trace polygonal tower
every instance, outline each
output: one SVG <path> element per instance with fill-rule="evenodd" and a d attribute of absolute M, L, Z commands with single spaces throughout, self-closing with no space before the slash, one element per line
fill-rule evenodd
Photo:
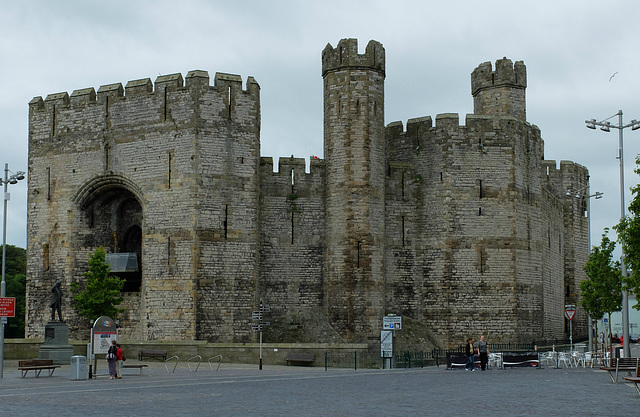
<path fill-rule="evenodd" d="M 490 62 L 481 63 L 473 72 L 471 76 L 471 83 L 475 114 L 512 116 L 526 122 L 526 102 L 525 98 L 526 84 L 526 68 L 522 60 L 514 63 L 506 57 L 495 62 L 495 71 L 492 71 L 492 66 Z"/>
<path fill-rule="evenodd" d="M 335 48 L 328 44 L 322 55 L 322 71 L 324 82 L 324 153 L 326 164 L 326 214 L 325 261 L 326 307 L 330 322 L 339 333 L 348 340 L 364 339 L 379 329 L 384 311 L 384 222 L 385 202 L 384 198 L 385 174 L 384 105 L 385 51 L 380 42 L 370 41 L 364 54 L 358 54 L 357 39 L 342 39 Z"/>

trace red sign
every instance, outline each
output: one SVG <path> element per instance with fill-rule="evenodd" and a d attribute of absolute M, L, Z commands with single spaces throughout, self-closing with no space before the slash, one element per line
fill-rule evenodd
<path fill-rule="evenodd" d="M 15 317 L 15 297 L 0 297 L 0 317 Z"/>
<path fill-rule="evenodd" d="M 565 310 L 565 316 L 568 320 L 572 321 L 575 316 L 576 312 L 576 310 Z"/>

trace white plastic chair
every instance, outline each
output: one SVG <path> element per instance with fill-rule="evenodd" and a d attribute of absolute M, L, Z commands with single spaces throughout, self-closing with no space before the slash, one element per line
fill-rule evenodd
<path fill-rule="evenodd" d="M 565 367 L 568 368 L 572 367 L 572 358 L 570 353 L 564 352 L 558 352 L 558 361 L 559 365 L 560 363 L 564 364 Z"/>

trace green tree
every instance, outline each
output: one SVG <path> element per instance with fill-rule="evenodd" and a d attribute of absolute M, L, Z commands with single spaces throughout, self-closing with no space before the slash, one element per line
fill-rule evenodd
<path fill-rule="evenodd" d="M 71 284 L 71 290 L 74 300 L 74 307 L 78 312 L 79 315 L 90 319 L 95 319 L 104 315 L 114 319 L 125 310 L 117 307 L 123 300 L 121 292 L 125 281 L 118 277 L 109 275 L 110 267 L 106 260 L 106 253 L 104 248 L 100 247 L 94 251 L 89 260 L 89 271 L 83 274 L 86 278 L 85 285 L 82 286 L 75 282 Z"/>
<path fill-rule="evenodd" d="M 5 266 L 6 297 L 15 297 L 15 318 L 8 318 L 5 328 L 5 336 L 8 338 L 23 338 L 24 334 L 26 307 L 26 250 L 12 245 L 7 245 L 6 251 Z"/>
<path fill-rule="evenodd" d="M 619 261 L 613 261 L 613 252 L 617 242 L 609 240 L 608 235 L 609 230 L 605 228 L 600 246 L 595 246 L 589 255 L 584 268 L 587 278 L 580 283 L 581 296 L 580 301 L 581 305 L 592 318 L 599 318 L 606 314 L 608 315 L 609 333 L 611 335 L 611 313 L 622 309 L 622 278 Z"/>
<path fill-rule="evenodd" d="M 640 300 L 640 183 L 631 188 L 632 192 L 634 196 L 628 208 L 629 214 L 618 223 L 614 228 L 618 235 L 618 239 L 622 245 L 623 250 L 625 255 L 624 259 L 629 275 L 624 281 L 625 288 L 630 292 L 636 295 L 636 300 Z M 636 159 L 636 166 L 635 173 L 640 175 L 640 155 Z M 640 302 L 633 307 L 640 311 Z"/>

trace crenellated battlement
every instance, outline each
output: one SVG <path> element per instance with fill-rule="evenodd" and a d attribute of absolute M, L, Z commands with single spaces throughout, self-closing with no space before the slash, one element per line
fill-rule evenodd
<path fill-rule="evenodd" d="M 472 72 L 471 79 L 471 89 L 474 96 L 480 91 L 484 89 L 507 86 L 514 88 L 527 88 L 526 67 L 523 61 L 516 61 L 514 65 L 511 60 L 505 57 L 496 61 L 495 66 L 495 70 L 493 70 L 491 62 L 485 62 L 481 64 Z"/>
<path fill-rule="evenodd" d="M 589 173 L 587 168 L 579 164 L 569 161 L 563 160 L 559 162 L 559 167 L 556 160 L 544 160 L 540 162 L 541 176 L 546 187 L 551 191 L 559 198 L 565 198 L 567 191 L 580 192 L 585 191 L 589 181 Z"/>
<path fill-rule="evenodd" d="M 338 70 L 349 67 L 362 67 L 377 71 L 384 75 L 385 71 L 385 51 L 383 45 L 376 41 L 372 40 L 368 43 L 364 54 L 358 54 L 358 43 L 357 39 L 341 39 L 335 49 L 328 43 L 322 53 L 322 73 L 323 77 L 329 72 Z"/>
<path fill-rule="evenodd" d="M 446 128 L 450 130 L 461 129 L 479 129 L 483 130 L 500 129 L 507 129 L 509 124 L 514 122 L 528 127 L 540 137 L 540 131 L 538 127 L 510 116 L 494 117 L 486 115 L 468 114 L 465 117 L 465 123 L 460 126 L 460 115 L 457 113 L 444 113 L 436 115 L 434 124 L 431 116 L 408 119 L 405 131 L 403 122 L 399 121 L 392 122 L 386 125 L 385 129 L 388 135 L 394 136 L 401 133 L 410 134 L 417 131 L 424 132 L 428 130 L 439 128 Z"/>
<path fill-rule="evenodd" d="M 480 115 L 511 116 L 526 121 L 526 104 L 525 93 L 527 84 L 526 73 L 526 68 L 523 61 L 518 61 L 514 64 L 506 57 L 496 61 L 494 71 L 489 61 L 481 64 L 471 73 L 471 88 L 474 101 L 474 113 Z"/>
<path fill-rule="evenodd" d="M 29 104 L 33 110 L 44 110 L 62 105 L 81 106 L 94 103 L 102 104 L 111 99 L 144 97 L 174 91 L 181 89 L 192 90 L 204 87 L 209 87 L 222 92 L 230 92 L 231 97 L 242 92 L 259 98 L 260 88 L 254 77 L 248 76 L 245 90 L 242 89 L 242 79 L 239 75 L 220 73 L 215 74 L 213 87 L 209 85 L 210 78 L 207 71 L 199 70 L 191 70 L 184 79 L 180 73 L 157 76 L 155 83 L 149 78 L 128 81 L 125 87 L 120 83 L 107 84 L 100 86 L 97 93 L 93 87 L 74 90 L 70 97 L 67 91 L 48 95 L 43 101 L 41 96 L 33 98 Z"/>

